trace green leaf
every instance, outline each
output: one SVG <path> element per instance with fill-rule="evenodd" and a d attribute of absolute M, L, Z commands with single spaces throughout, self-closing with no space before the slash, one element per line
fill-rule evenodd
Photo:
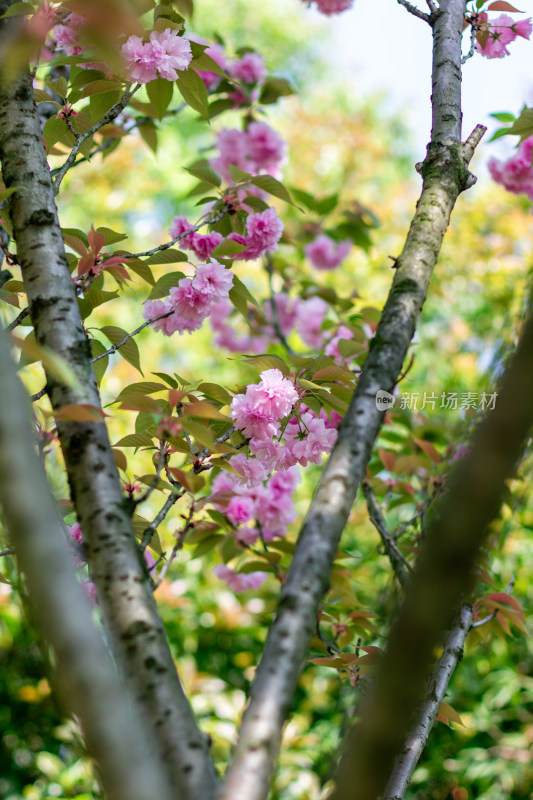
<path fill-rule="evenodd" d="M 266 192 L 298 208 L 293 201 L 289 192 L 285 186 L 281 182 L 269 175 L 260 175 L 252 178 L 251 183 Z"/>
<path fill-rule="evenodd" d="M 143 263 L 151 265 L 164 264 L 169 264 L 181 262 L 187 262 L 187 256 L 181 251 L 174 248 L 168 248 L 159 251 L 146 259 Z"/>
<path fill-rule="evenodd" d="M 224 536 L 220 534 L 211 534 L 199 543 L 194 550 L 191 556 L 192 559 L 199 557 L 209 552 L 215 548 L 219 542 L 223 540 Z"/>
<path fill-rule="evenodd" d="M 282 96 L 287 96 L 295 93 L 295 89 L 287 79 L 278 77 L 268 77 L 261 90 L 260 101 L 261 104 L 269 104 L 274 103 Z"/>
<path fill-rule="evenodd" d="M 157 150 L 158 139 L 157 128 L 152 120 L 147 120 L 138 125 L 138 131 L 142 138 L 148 146 L 155 154 Z"/>
<path fill-rule="evenodd" d="M 258 213 L 262 212 L 268 209 L 269 205 L 263 199 L 253 196 L 246 196 L 241 202 L 251 209 L 253 212 Z"/>
<path fill-rule="evenodd" d="M 101 226 L 96 229 L 98 234 L 99 232 L 105 236 L 105 244 L 110 245 L 124 240 L 128 238 L 127 234 L 119 233 L 105 226 Z"/>
<path fill-rule="evenodd" d="M 162 380 L 163 380 L 172 388 L 177 389 L 178 385 L 177 381 L 166 373 L 156 372 L 151 373 L 155 375 L 158 377 Z"/>
<path fill-rule="evenodd" d="M 246 172 L 236 165 L 230 164 L 228 168 L 229 173 L 232 179 L 237 182 L 250 180 L 254 177 L 250 173 Z"/>
<path fill-rule="evenodd" d="M 224 78 L 230 79 L 228 74 L 220 67 L 220 65 L 204 52 L 202 54 L 194 58 L 190 65 L 196 70 L 202 71 L 210 71 Z"/>
<path fill-rule="evenodd" d="M 508 112 L 498 112 L 496 113 L 492 113 L 488 116 L 490 116 L 503 123 L 511 123 L 515 121 L 516 117 L 512 114 Z"/>
<path fill-rule="evenodd" d="M 195 177 L 204 182 L 217 187 L 221 185 L 221 176 L 210 166 L 208 162 L 204 160 L 185 168 L 185 170 Z"/>
<path fill-rule="evenodd" d="M 149 82 L 146 86 L 147 93 L 159 119 L 162 119 L 172 99 L 173 89 L 173 83 L 170 81 L 163 78 L 157 78 L 154 80 Z"/>
<path fill-rule="evenodd" d="M 117 81 L 112 81 L 99 79 L 99 80 L 92 81 L 86 84 L 83 89 L 82 96 L 86 97 L 98 94 L 114 91 L 114 92 L 118 91 L 122 88 L 122 84 Z"/>
<path fill-rule="evenodd" d="M 519 116 L 514 122 L 509 129 L 509 133 L 520 135 L 522 139 L 530 136 L 533 132 L 533 108 L 524 108 Z"/>
<path fill-rule="evenodd" d="M 213 383 L 203 383 L 198 386 L 198 390 L 202 392 L 206 396 L 224 405 L 230 404 L 232 397 L 223 387 Z"/>
<path fill-rule="evenodd" d="M 263 354 L 261 355 L 255 356 L 244 359 L 245 363 L 256 367 L 261 371 L 275 368 L 280 370 L 286 378 L 290 373 L 290 369 L 286 363 L 278 356 L 273 354 Z"/>
<path fill-rule="evenodd" d="M 180 72 L 176 83 L 183 98 L 193 109 L 199 112 L 201 116 L 207 120 L 209 118 L 208 99 L 208 95 L 206 87 L 203 81 L 200 77 L 194 70 L 189 68 L 186 71 Z"/>
<path fill-rule="evenodd" d="M 168 391 L 168 388 L 164 384 L 152 381 L 143 381 L 141 382 L 137 382 L 124 387 L 114 402 L 118 402 L 123 400 L 132 394 L 150 394 L 161 391 Z"/>
<path fill-rule="evenodd" d="M 48 148 L 54 147 L 52 146 L 59 141 L 69 132 L 65 120 L 56 116 L 48 119 L 44 126 L 43 133 Z"/>
<path fill-rule="evenodd" d="M 173 272 L 162 276 L 154 285 L 148 299 L 152 300 L 159 299 L 168 295 L 171 288 L 177 286 L 180 280 L 185 277 L 183 273 L 179 272 Z"/>
<path fill-rule="evenodd" d="M 338 194 L 335 193 L 324 198 L 317 203 L 316 208 L 317 212 L 321 215 L 326 215 L 335 209 L 338 203 Z"/>
<path fill-rule="evenodd" d="M 247 249 L 247 245 L 241 244 L 231 239 L 226 239 L 216 246 L 212 252 L 212 257 L 230 257 L 239 253 Z"/>
<path fill-rule="evenodd" d="M 153 446 L 153 439 L 146 434 L 130 434 L 124 437 L 120 441 L 116 442 L 114 446 L 126 447 L 130 447 Z"/>
<path fill-rule="evenodd" d="M 90 111 L 90 115 L 93 122 L 101 119 L 113 105 L 119 101 L 123 92 L 115 90 L 99 94 L 93 95 L 90 98 L 90 103 L 89 107 Z"/>
<path fill-rule="evenodd" d="M 137 259 L 131 259 L 126 262 L 128 269 L 134 272 L 143 280 L 153 287 L 156 281 L 150 268 L 147 264 Z"/>
<path fill-rule="evenodd" d="M 211 449 L 215 447 L 214 442 L 214 435 L 210 428 L 196 420 L 193 420 L 189 418 L 181 418 L 180 422 L 185 430 L 194 436 L 195 440 L 202 445 Z"/>
<path fill-rule="evenodd" d="M 100 384 L 109 363 L 109 357 L 106 357 L 99 360 L 92 365 L 96 376 L 97 383 Z M 93 339 L 91 343 L 91 356 L 93 358 L 104 353 L 107 349 L 100 341 Z"/>
<path fill-rule="evenodd" d="M 229 293 L 229 298 L 231 302 L 242 315 L 248 323 L 248 303 L 250 302 L 257 306 L 258 306 L 257 302 L 253 297 L 247 288 L 238 277 L 234 274 L 233 285 Z"/>
<path fill-rule="evenodd" d="M 132 337 L 116 351 L 142 374 L 139 351 L 136 343 Z M 108 338 L 112 344 L 116 344 L 129 334 L 126 331 L 116 326 L 104 326 L 99 330 Z"/>
<path fill-rule="evenodd" d="M 13 16 L 22 15 L 33 14 L 35 11 L 34 7 L 29 3 L 23 2 L 16 2 L 10 6 L 6 12 L 0 16 L 0 18 L 5 18 Z"/>

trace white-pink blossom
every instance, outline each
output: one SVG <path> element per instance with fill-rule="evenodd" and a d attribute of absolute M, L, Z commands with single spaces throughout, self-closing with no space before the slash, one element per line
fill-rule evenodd
<path fill-rule="evenodd" d="M 278 434 L 280 427 L 278 421 L 261 409 L 257 407 L 254 397 L 249 395 L 248 390 L 246 394 L 238 394 L 232 399 L 229 415 L 234 421 L 235 427 L 243 432 L 244 436 L 250 438 L 255 437 L 259 439 L 268 439 Z"/>
<path fill-rule="evenodd" d="M 188 221 L 184 215 L 178 215 L 172 220 L 169 232 L 172 239 L 174 239 L 191 230 L 194 226 L 190 223 Z M 194 232 L 184 236 L 179 241 L 180 245 L 186 249 L 192 249 L 192 245 Z"/>
<path fill-rule="evenodd" d="M 247 386 L 247 393 L 262 411 L 275 419 L 280 419 L 288 415 L 298 399 L 298 394 L 292 381 L 285 377 L 279 369 L 273 368 L 261 372 L 259 384 Z"/>
<path fill-rule="evenodd" d="M 238 593 L 253 589 L 258 589 L 266 579 L 268 573 L 263 572 L 239 573 L 223 564 L 216 566 L 213 571 L 216 577 L 225 582 L 234 592 Z"/>
<path fill-rule="evenodd" d="M 321 270 L 332 270 L 339 266 L 349 253 L 352 244 L 347 240 L 340 242 L 337 245 L 328 235 L 322 234 L 304 248 L 304 252 L 314 268 Z"/>
<path fill-rule="evenodd" d="M 488 166 L 492 177 L 496 182 L 501 184 L 504 188 L 513 193 L 518 194 L 525 193 L 533 202 L 533 170 L 532 165 L 533 143 L 533 135 L 521 142 L 517 151 L 506 161 L 501 161 L 493 158 L 489 160 Z"/>
<path fill-rule="evenodd" d="M 237 256 L 251 260 L 262 257 L 266 252 L 273 253 L 277 250 L 278 244 L 284 229 L 284 225 L 274 208 L 268 208 L 265 211 L 249 215 L 246 220 L 247 236 L 246 238 L 247 250 Z"/>
<path fill-rule="evenodd" d="M 252 122 L 248 127 L 247 131 L 248 145 L 248 154 L 251 161 L 254 162 L 254 172 L 259 172 L 263 170 L 270 172 L 278 171 L 285 159 L 286 153 L 286 144 L 279 134 L 274 130 L 265 122 Z"/>
<path fill-rule="evenodd" d="M 211 302 L 218 302 L 226 299 L 233 284 L 234 276 L 232 272 L 214 259 L 210 263 L 200 264 L 197 268 L 194 276 L 192 280 L 192 289 L 200 293 Z"/>
<path fill-rule="evenodd" d="M 174 311 L 170 297 L 160 300 L 148 300 L 144 303 L 143 312 L 143 317 L 147 322 L 167 313 L 168 316 L 153 323 L 152 328 L 163 333 L 167 336 L 171 336 L 174 333 L 180 330 L 180 326 L 178 318 L 174 313 L 169 313 Z"/>
<path fill-rule="evenodd" d="M 241 81 L 246 84 L 262 83 L 265 79 L 267 75 L 267 71 L 262 56 L 255 52 L 251 52 L 245 54 L 240 61 L 233 62 L 230 67 L 230 73 L 233 78 Z"/>
<path fill-rule="evenodd" d="M 322 330 L 322 324 L 328 308 L 327 304 L 321 297 L 312 297 L 308 299 L 300 301 L 297 307 L 297 329 L 304 343 L 309 347 L 315 349 L 321 348 L 324 337 Z"/>
<path fill-rule="evenodd" d="M 332 428 L 326 428 L 323 420 L 308 412 L 304 412 L 299 419 L 293 418 L 287 425 L 284 432 L 285 444 L 302 466 L 306 466 L 308 462 L 318 464 L 322 464 L 322 454 L 330 452 L 337 438 L 337 431 Z"/>
<path fill-rule="evenodd" d="M 353 0 L 315 0 L 318 10 L 325 15 L 333 15 L 338 14 L 350 8 L 353 4 Z M 307 0 L 303 1 L 307 3 Z"/>
<path fill-rule="evenodd" d="M 231 457 L 229 461 L 230 466 L 239 474 L 235 477 L 238 484 L 246 488 L 251 488 L 260 484 L 267 478 L 267 472 L 261 461 L 255 458 L 247 457 L 244 453 L 240 453 Z"/>
<path fill-rule="evenodd" d="M 173 307 L 177 316 L 185 320 L 202 321 L 209 314 L 210 301 L 209 297 L 203 292 L 195 288 L 193 284 L 193 279 L 189 278 L 184 278 L 179 281 L 178 286 L 170 289 L 170 296 Z"/>
<path fill-rule="evenodd" d="M 55 27 L 54 33 L 57 46 L 63 50 L 69 56 L 82 54 L 85 48 L 79 44 L 80 28 L 86 21 L 85 17 L 71 12 L 63 23 Z"/>
<path fill-rule="evenodd" d="M 227 517 L 235 526 L 249 521 L 253 517 L 254 511 L 254 502 L 252 498 L 246 496 L 236 495 L 230 499 L 230 500 L 225 511 Z"/>
<path fill-rule="evenodd" d="M 344 357 L 339 350 L 338 345 L 340 340 L 349 340 L 353 339 L 353 332 L 345 326 L 341 325 L 338 329 L 336 334 L 332 338 L 326 346 L 325 350 L 325 354 L 334 358 L 335 361 L 340 364 L 344 361 Z"/>
<path fill-rule="evenodd" d="M 124 59 L 130 80 L 144 84 L 156 79 L 158 76 L 171 81 L 178 79 L 178 71 L 182 71 L 187 69 L 192 58 L 190 43 L 187 39 L 180 37 L 178 31 L 174 29 L 166 28 L 163 32 L 151 31 L 149 42 L 145 42 L 139 37 L 132 34 L 122 46 L 121 52 Z"/>
<path fill-rule="evenodd" d="M 190 240 L 192 249 L 197 258 L 204 260 L 210 257 L 213 251 L 225 238 L 219 233 L 214 231 L 208 234 L 204 235 L 196 233 L 191 234 Z"/>
<path fill-rule="evenodd" d="M 484 21 L 488 28 L 488 38 L 483 46 L 478 40 L 476 43 L 476 51 L 488 58 L 502 58 L 510 53 L 505 46 L 516 39 L 517 35 L 513 29 L 514 23 L 512 18 L 504 14 L 488 22 L 487 12 L 482 12 L 479 16 L 480 20 Z"/>

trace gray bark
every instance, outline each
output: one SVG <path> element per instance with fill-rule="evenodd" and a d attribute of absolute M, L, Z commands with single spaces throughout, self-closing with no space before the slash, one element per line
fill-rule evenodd
<path fill-rule="evenodd" d="M 433 105 L 435 109 L 432 138 L 425 161 L 417 167 L 424 179 L 422 193 L 401 254 L 390 293 L 349 409 L 341 426 L 337 442 L 324 471 L 300 533 L 297 547 L 283 587 L 276 619 L 270 630 L 251 690 L 250 701 L 245 712 L 237 746 L 221 795 L 222 800 L 262 800 L 266 797 L 280 743 L 282 730 L 315 627 L 321 599 L 328 587 L 330 570 L 345 526 L 384 416 L 376 407 L 377 390 L 393 392 L 416 327 L 452 210 L 459 194 L 475 181 L 466 168 L 485 129 L 478 127 L 463 146 L 460 142 L 460 91 L 461 27 L 456 24 L 465 7 L 465 0 L 442 0 L 435 28 L 433 69 L 438 72 L 442 69 L 452 81 L 455 101 L 439 77 L 434 77 Z M 457 40 L 453 48 L 449 40 L 452 31 Z M 448 64 L 453 52 L 454 65 Z"/>
<path fill-rule="evenodd" d="M 64 531 L 41 463 L 37 454 L 30 426 L 31 410 L 28 398 L 17 376 L 9 355 L 7 338 L 0 333 L 0 498 L 12 543 L 25 576 L 33 611 L 54 651 L 57 665 L 57 683 L 71 711 L 80 716 L 89 754 L 97 760 L 107 800 L 145 800 L 150 797 L 171 800 L 170 788 L 153 754 L 144 724 L 121 686 L 102 639 L 93 622 L 89 603 L 75 574 Z"/>
<path fill-rule="evenodd" d="M 159 753 L 177 788 L 188 798 L 211 796 L 215 783 L 215 774 L 209 757 L 207 740 L 199 731 L 180 683 L 137 545 L 119 480 L 105 424 L 59 421 L 57 425 L 72 497 L 81 527 L 89 547 L 89 561 L 105 623 L 115 656 L 151 724 L 153 737 L 159 744 Z M 30 77 L 27 73 L 8 81 L 5 76 L 0 87 L 0 157 L 5 187 L 20 187 L 12 196 L 10 210 L 14 239 L 37 341 L 63 356 L 79 380 L 76 389 L 68 387 L 47 373 L 47 389 L 54 411 L 66 404 L 88 404 L 100 408 L 100 401 L 91 361 L 90 345 L 82 324 L 71 276 L 68 267 Z M 10 23 L 0 19 L 0 52 L 5 54 L 10 35 Z M 0 11 L 11 5 L 3 0 Z"/>

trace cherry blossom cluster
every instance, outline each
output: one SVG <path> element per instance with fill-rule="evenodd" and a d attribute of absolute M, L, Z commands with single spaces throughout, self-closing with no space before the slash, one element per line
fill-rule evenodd
<path fill-rule="evenodd" d="M 317 8 L 323 15 L 333 15 L 338 14 L 350 8 L 353 4 L 353 0 L 311 0 L 316 3 Z M 308 0 L 302 0 L 309 5 L 313 4 Z"/>
<path fill-rule="evenodd" d="M 488 58 L 502 58 L 510 54 L 506 47 L 518 37 L 529 39 L 533 28 L 531 19 L 523 19 L 515 22 L 512 18 L 503 14 L 489 22 L 487 12 L 481 12 L 470 17 L 471 24 L 479 31 L 476 46 L 476 51 Z"/>
<path fill-rule="evenodd" d="M 490 159 L 488 166 L 493 179 L 509 191 L 518 194 L 525 193 L 533 202 L 533 170 L 532 166 L 533 148 L 533 135 L 522 142 L 514 155 L 506 161 L 501 161 L 494 158 Z"/>
<path fill-rule="evenodd" d="M 299 399 L 295 385 L 277 369 L 269 369 L 261 373 L 259 384 L 248 385 L 245 393 L 234 396 L 231 405 L 230 416 L 234 421 L 235 428 L 241 431 L 249 440 L 249 447 L 252 454 L 268 469 L 287 469 L 298 463 L 305 466 L 309 463 L 321 464 L 323 453 L 331 450 L 336 438 L 335 428 L 327 427 L 325 421 L 308 410 L 302 411 L 296 416 L 292 412 Z"/>
<path fill-rule="evenodd" d="M 264 60 L 257 52 L 246 52 L 239 60 L 229 61 L 222 46 L 218 44 L 210 44 L 204 52 L 235 81 L 239 81 L 242 85 L 238 86 L 233 85 L 228 93 L 228 99 L 232 101 L 234 107 L 251 104 L 259 98 L 260 88 L 264 83 L 267 77 L 267 71 Z M 216 91 L 223 80 L 222 76 L 211 70 L 197 71 L 205 84 L 208 92 Z M 192 35 L 191 39 L 201 44 L 207 44 L 204 40 Z"/>
<path fill-rule="evenodd" d="M 80 31 L 86 21 L 84 16 L 74 13 L 70 13 L 61 24 L 55 26 L 54 34 L 57 47 L 63 50 L 68 56 L 79 55 L 83 54 L 85 47 L 79 44 L 80 35 Z"/>
<path fill-rule="evenodd" d="M 176 332 L 183 333 L 198 330 L 202 325 L 206 317 L 210 314 L 212 306 L 216 303 L 227 298 L 233 282 L 233 274 L 217 261 L 211 259 L 210 263 L 201 264 L 197 267 L 194 277 L 180 279 L 177 287 L 172 288 L 168 297 L 162 300 L 146 301 L 144 305 L 143 316 L 146 321 L 157 320 L 153 325 L 154 329 L 160 331 L 169 336 Z M 164 314 L 170 315 L 160 319 L 156 319 Z"/>
<path fill-rule="evenodd" d="M 233 165 L 253 175 L 264 173 L 279 177 L 279 170 L 285 161 L 286 153 L 286 147 L 285 143 L 278 133 L 271 128 L 267 123 L 254 121 L 250 123 L 245 131 L 236 129 L 223 129 L 218 133 L 216 143 L 219 153 L 210 163 L 228 183 L 232 181 L 228 166 Z"/>
<path fill-rule="evenodd" d="M 246 220 L 246 236 L 236 233 L 231 233 L 227 238 L 243 245 L 246 249 L 232 257 L 235 259 L 242 260 L 252 260 L 262 257 L 267 252 L 272 253 L 276 250 L 284 228 L 283 223 L 274 208 L 269 208 L 262 212 L 249 214 Z M 180 246 L 193 251 L 198 258 L 206 258 L 210 256 L 217 245 L 224 241 L 224 237 L 216 231 L 204 236 L 195 232 L 180 238 Z M 173 220 L 169 230 L 170 236 L 174 239 L 189 231 L 192 227 L 184 215 L 178 215 Z"/>
<path fill-rule="evenodd" d="M 351 248 L 351 241 L 345 240 L 336 244 L 328 235 L 321 234 L 303 249 L 305 254 L 313 267 L 318 270 L 327 271 L 337 268 L 344 260 L 347 256 Z"/>
<path fill-rule="evenodd" d="M 138 83 L 145 84 L 160 77 L 173 82 L 178 78 L 178 71 L 182 71 L 187 69 L 192 58 L 190 42 L 186 39 L 180 36 L 177 30 L 168 28 L 161 32 L 151 31 L 149 42 L 144 42 L 140 36 L 131 35 L 122 46 L 121 53 L 124 59 L 128 75 L 130 80 Z"/>

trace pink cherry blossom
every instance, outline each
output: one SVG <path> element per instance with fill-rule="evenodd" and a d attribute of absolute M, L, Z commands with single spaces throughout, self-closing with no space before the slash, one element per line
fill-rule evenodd
<path fill-rule="evenodd" d="M 277 313 L 278 322 L 282 333 L 286 336 L 291 332 L 296 322 L 299 306 L 298 301 L 281 291 L 274 296 L 274 302 Z M 269 300 L 264 303 L 264 310 L 266 319 L 271 323 L 273 315 L 272 302 Z M 269 332 L 273 337 L 275 333 L 273 328 L 270 328 Z"/>
<path fill-rule="evenodd" d="M 228 67 L 226 58 L 223 47 L 215 42 L 204 50 L 205 55 L 209 56 L 222 70 L 227 71 Z M 222 78 L 219 74 L 210 70 L 196 71 L 204 82 L 209 92 L 215 89 L 218 85 Z M 207 42 L 199 37 L 191 35 L 190 39 L 200 44 L 207 44 Z"/>
<path fill-rule="evenodd" d="M 248 141 L 246 133 L 237 129 L 223 129 L 217 136 L 216 144 L 219 152 L 219 156 L 211 160 L 211 164 L 220 174 L 226 181 L 231 182 L 231 176 L 228 169 L 230 165 L 234 165 L 245 171 L 248 169 Z"/>
<path fill-rule="evenodd" d="M 530 136 L 521 143 L 517 152 L 505 162 L 492 158 L 488 165 L 492 178 L 510 192 L 517 194 L 525 193 L 533 202 L 533 170 L 532 166 L 533 140 L 533 136 Z"/>
<path fill-rule="evenodd" d="M 225 512 L 229 520 L 235 525 L 247 522 L 254 517 L 254 503 L 251 497 L 236 495 L 230 499 Z"/>
<path fill-rule="evenodd" d="M 523 19 L 513 24 L 513 30 L 517 35 L 526 39 L 529 39 L 533 30 L 533 27 L 531 18 Z"/>
<path fill-rule="evenodd" d="M 132 34 L 122 46 L 121 53 L 125 60 L 130 80 L 140 83 L 147 83 L 159 77 L 173 81 L 177 79 L 179 71 L 186 70 L 192 58 L 189 40 L 179 36 L 178 31 L 168 28 L 161 32 L 151 31 L 149 42 L 145 42 L 139 37 Z"/>
<path fill-rule="evenodd" d="M 267 71 L 265 67 L 264 60 L 258 53 L 253 52 L 244 54 L 241 60 L 233 63 L 230 67 L 230 73 L 233 78 L 241 81 L 246 84 L 262 83 L 265 79 L 267 75 Z"/>
<path fill-rule="evenodd" d="M 350 8 L 353 4 L 353 0 L 316 0 L 317 7 L 320 12 L 326 15 L 331 15 L 338 14 Z M 307 0 L 303 1 L 307 3 Z"/>
<path fill-rule="evenodd" d="M 258 172 L 262 170 L 269 171 L 277 171 L 285 159 L 286 155 L 286 144 L 279 134 L 275 131 L 265 122 L 252 122 L 248 127 L 247 131 L 248 143 L 248 151 L 249 157 L 255 164 L 254 172 Z"/>
<path fill-rule="evenodd" d="M 344 358 L 340 352 L 338 346 L 339 340 L 349 340 L 353 339 L 353 332 L 345 326 L 341 325 L 337 331 L 336 335 L 330 340 L 325 349 L 325 354 L 333 357 L 336 362 L 340 364 L 344 361 Z"/>
<path fill-rule="evenodd" d="M 514 22 L 512 18 L 504 14 L 488 22 L 487 13 L 483 12 L 478 16 L 485 24 L 488 29 L 488 38 L 484 46 L 476 41 L 476 51 L 488 58 L 502 58 L 510 54 L 506 47 L 506 45 L 513 41 L 517 35 L 513 30 L 513 26 Z"/>
<path fill-rule="evenodd" d="M 152 554 L 146 549 L 145 549 L 143 553 L 144 560 L 147 567 L 148 574 L 150 578 L 154 579 L 155 577 L 157 567 L 156 566 L 156 562 Z"/>
<path fill-rule="evenodd" d="M 248 390 L 245 394 L 239 394 L 234 397 L 231 403 L 231 408 L 229 415 L 234 421 L 235 427 L 243 432 L 244 436 L 250 438 L 255 437 L 259 439 L 268 439 L 278 434 L 280 427 L 278 421 L 257 406 L 253 397 L 250 397 Z"/>
<path fill-rule="evenodd" d="M 210 302 L 208 297 L 204 293 L 193 286 L 193 280 L 190 278 L 184 278 L 179 281 L 178 286 L 170 289 L 170 296 L 175 313 L 180 317 L 191 320 L 203 319 L 208 315 Z"/>
<path fill-rule="evenodd" d="M 194 226 L 187 221 L 186 217 L 182 215 L 178 215 L 172 220 L 169 232 L 172 239 L 174 239 L 191 230 Z M 192 249 L 192 247 L 194 232 L 180 239 L 180 246 L 186 249 Z"/>
<path fill-rule="evenodd" d="M 247 217 L 246 224 L 247 232 L 246 243 L 248 246 L 247 250 L 237 255 L 239 259 L 246 258 L 244 259 L 253 260 L 262 256 L 267 252 L 274 253 L 277 249 L 279 240 L 284 229 L 284 225 L 274 208 L 269 208 L 262 212 L 251 214 Z"/>
<path fill-rule="evenodd" d="M 95 585 L 93 581 L 87 578 L 82 581 L 82 587 L 85 593 L 91 604 L 91 605 L 96 606 L 98 602 L 97 597 L 97 593 Z"/>
<path fill-rule="evenodd" d="M 209 257 L 217 245 L 218 245 L 225 239 L 219 232 L 214 231 L 209 234 L 203 235 L 197 233 L 191 234 L 191 248 L 197 257 L 204 260 Z"/>
<path fill-rule="evenodd" d="M 285 378 L 279 369 L 275 368 L 263 371 L 260 376 L 260 384 L 248 386 L 247 392 L 255 401 L 260 409 L 277 420 L 287 416 L 298 399 L 298 394 L 293 383 L 287 378 Z"/>
<path fill-rule="evenodd" d="M 69 56 L 82 54 L 85 48 L 79 44 L 80 28 L 86 21 L 85 17 L 71 12 L 62 25 L 57 25 L 54 32 L 57 45 L 60 48 Z"/>
<path fill-rule="evenodd" d="M 247 488 L 251 488 L 260 484 L 267 478 L 267 473 L 265 468 L 261 462 L 257 459 L 247 457 L 244 453 L 240 453 L 231 457 L 229 461 L 230 466 L 239 474 L 235 477 L 238 485 Z"/>
<path fill-rule="evenodd" d="M 312 242 L 304 248 L 305 253 L 314 268 L 321 270 L 332 270 L 339 266 L 349 253 L 352 244 L 347 240 L 336 244 L 331 238 L 324 234 L 321 234 Z"/>
<path fill-rule="evenodd" d="M 162 300 L 146 301 L 143 308 L 143 318 L 147 321 L 152 320 L 162 315 L 174 311 L 170 296 Z M 162 332 L 165 336 L 170 336 L 174 333 L 181 330 L 178 317 L 173 313 L 168 316 L 153 323 L 152 327 L 154 330 Z"/>
<path fill-rule="evenodd" d="M 211 263 L 200 264 L 197 268 L 194 278 L 192 280 L 192 289 L 200 293 L 211 302 L 216 302 L 226 299 L 232 286 L 234 277 L 233 273 L 218 262 L 212 259 Z"/>
<path fill-rule="evenodd" d="M 252 589 L 257 589 L 266 580 L 268 573 L 262 572 L 238 573 L 225 565 L 217 565 L 213 571 L 216 577 L 225 582 L 234 592 L 239 593 Z"/>
<path fill-rule="evenodd" d="M 321 348 L 324 337 L 322 330 L 322 324 L 328 308 L 327 303 L 319 297 L 312 297 L 306 300 L 300 301 L 297 307 L 297 329 L 304 343 L 309 347 L 315 349 Z"/>
<path fill-rule="evenodd" d="M 337 431 L 332 428 L 326 428 L 324 421 L 308 412 L 301 414 L 300 419 L 293 418 L 286 426 L 284 434 L 286 445 L 300 464 L 306 467 L 308 463 L 322 464 L 322 454 L 330 452 L 337 438 Z"/>

